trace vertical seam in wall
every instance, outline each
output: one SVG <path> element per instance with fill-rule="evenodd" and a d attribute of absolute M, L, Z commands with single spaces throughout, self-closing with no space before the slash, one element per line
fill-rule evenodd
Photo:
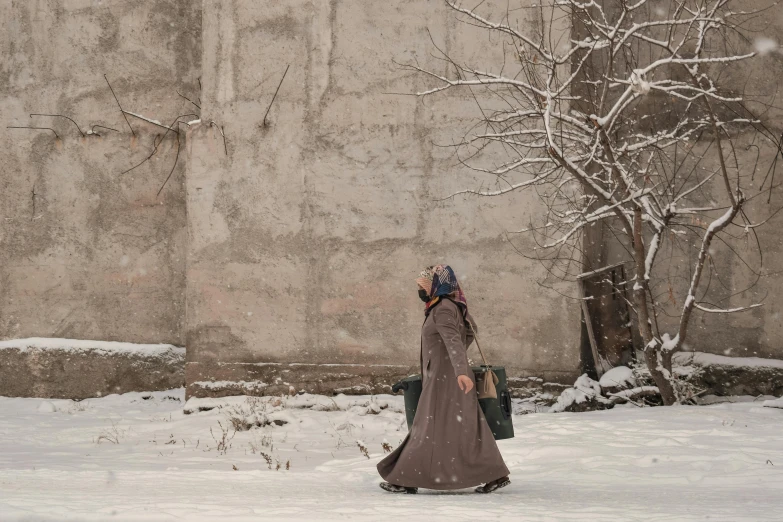
<path fill-rule="evenodd" d="M 188 345 L 189 309 L 188 297 L 189 293 L 189 274 L 190 240 L 191 230 L 189 212 L 190 208 L 189 175 L 192 163 L 191 161 L 192 153 L 192 132 L 189 128 L 185 133 L 186 144 L 185 165 L 183 176 L 183 185 L 185 200 L 185 234 L 183 250 L 184 254 L 183 266 L 185 282 L 183 301 L 183 322 L 180 329 L 183 334 L 182 341 L 186 350 L 185 355 L 185 367 L 187 367 L 189 354 Z"/>

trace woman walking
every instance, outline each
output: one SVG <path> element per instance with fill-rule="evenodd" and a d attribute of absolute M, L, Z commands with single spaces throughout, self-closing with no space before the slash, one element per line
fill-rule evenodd
<path fill-rule="evenodd" d="M 438 490 L 462 489 L 483 484 L 475 492 L 489 493 L 509 484 L 509 473 L 479 404 L 475 389 L 475 379 L 468 365 L 466 352 L 473 340 L 473 322 L 468 312 L 467 303 L 452 269 L 448 266 L 438 265 L 424 270 L 416 281 L 419 287 L 419 296 L 426 304 L 421 336 L 422 391 L 413 423 L 407 436 L 399 447 L 378 464 L 377 469 L 386 482 L 381 483 L 382 489 L 394 493 L 416 493 L 419 487 Z"/>

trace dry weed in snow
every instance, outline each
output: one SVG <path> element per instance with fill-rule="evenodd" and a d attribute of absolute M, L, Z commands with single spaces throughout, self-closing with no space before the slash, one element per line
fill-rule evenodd
<path fill-rule="evenodd" d="M 363 455 L 368 459 L 370 459 L 370 456 L 369 451 L 366 445 L 361 440 L 357 440 L 356 442 L 359 449 L 362 454 Z"/>
<path fill-rule="evenodd" d="M 216 444 L 216 449 L 219 454 L 225 455 L 231 447 L 231 442 L 238 431 L 231 428 L 223 425 L 219 420 L 218 425 L 220 429 L 220 433 L 217 437 L 214 433 L 212 428 L 210 426 L 210 433 Z"/>
<path fill-rule="evenodd" d="M 120 429 L 113 421 L 111 427 L 103 430 L 99 435 L 96 440 L 96 444 L 99 444 L 103 441 L 108 442 L 114 444 L 119 444 L 124 437 L 127 432 L 127 430 Z"/>

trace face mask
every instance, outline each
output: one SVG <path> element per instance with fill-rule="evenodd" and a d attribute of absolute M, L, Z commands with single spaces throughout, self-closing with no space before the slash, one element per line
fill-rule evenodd
<path fill-rule="evenodd" d="M 418 292 L 419 298 L 425 303 L 430 301 L 430 299 L 426 291 L 422 289 L 419 289 Z"/>

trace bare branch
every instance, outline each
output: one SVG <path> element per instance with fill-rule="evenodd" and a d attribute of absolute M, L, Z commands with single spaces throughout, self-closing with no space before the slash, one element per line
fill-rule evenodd
<path fill-rule="evenodd" d="M 693 306 L 701 311 L 711 313 L 735 313 L 749 310 L 757 308 L 762 306 L 762 304 L 755 304 L 744 307 L 740 307 L 728 309 L 722 309 L 708 308 L 701 305 L 697 303 Z"/>
<path fill-rule="evenodd" d="M 266 111 L 263 120 L 263 126 L 267 127 L 267 117 L 275 100 L 289 69 L 290 65 L 288 63 L 274 94 Z"/>
<path fill-rule="evenodd" d="M 23 129 L 44 130 L 48 130 L 52 131 L 55 135 L 57 139 L 61 138 L 59 136 L 54 129 L 48 127 L 44 127 L 22 126 L 9 126 L 5 128 L 14 129 Z"/>
<path fill-rule="evenodd" d="M 56 114 L 46 114 L 36 113 L 32 113 L 29 115 L 31 119 L 34 116 L 60 117 L 67 119 L 73 123 L 83 138 L 85 135 L 76 122 L 76 121 L 69 117 L 64 115 Z"/>
<path fill-rule="evenodd" d="M 120 103 L 105 73 L 104 77 L 120 110 L 125 120 L 133 135 L 135 136 L 135 132 L 130 124 Z"/>

